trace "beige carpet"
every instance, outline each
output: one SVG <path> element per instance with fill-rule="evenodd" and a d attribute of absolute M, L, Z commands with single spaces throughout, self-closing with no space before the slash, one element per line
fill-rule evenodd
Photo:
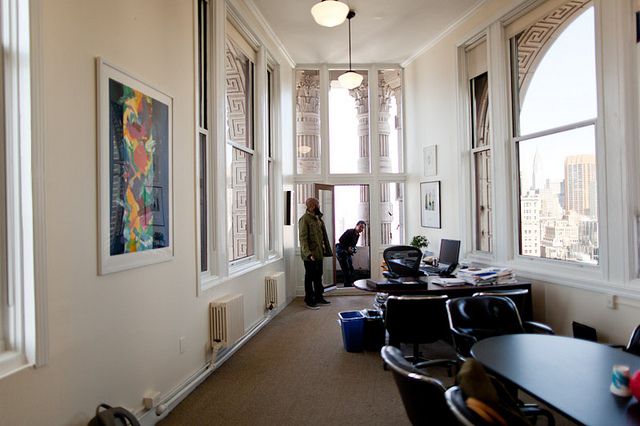
<path fill-rule="evenodd" d="M 350 353 L 344 351 L 340 327 L 337 322 L 339 311 L 371 308 L 373 296 L 341 296 L 328 298 L 333 303 L 316 310 L 306 309 L 301 299 L 297 299 L 218 369 L 162 421 L 160 425 L 318 425 L 322 424 L 393 425 L 409 424 L 390 372 L 383 370 L 380 355 L 374 352 Z"/>
<path fill-rule="evenodd" d="M 327 298 L 333 303 L 314 311 L 305 308 L 302 299 L 297 299 L 218 369 L 163 420 L 159 425 L 334 425 L 338 424 L 361 425 L 410 425 L 407 418 L 391 372 L 383 370 L 380 355 L 375 352 L 349 353 L 344 350 L 340 327 L 337 323 L 338 312 L 371 308 L 374 296 L 341 296 Z M 429 359 L 454 357 L 453 348 L 443 343 L 423 345 L 421 349 Z M 453 385 L 453 379 L 446 377 L 446 369 L 435 368 L 429 372 L 444 382 L 445 386 Z M 557 426 L 573 424 L 556 414 Z"/>

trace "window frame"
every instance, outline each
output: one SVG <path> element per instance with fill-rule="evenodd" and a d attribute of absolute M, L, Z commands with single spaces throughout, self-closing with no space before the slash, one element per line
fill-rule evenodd
<path fill-rule="evenodd" d="M 0 206 L 3 231 L 0 235 L 3 241 L 0 253 L 4 255 L 6 276 L 1 279 L 0 315 L 4 315 L 5 347 L 0 349 L 0 379 L 26 368 L 46 365 L 48 358 L 48 335 L 46 293 L 46 262 L 44 196 L 44 150 L 42 124 L 42 94 L 41 36 L 39 24 L 41 9 L 38 1 L 6 0 L 0 4 L 0 32 L 3 44 L 3 57 L 0 61 L 0 74 L 2 82 L 0 86 L 0 126 L 3 154 L 0 159 L 5 167 L 3 202 Z"/>
<path fill-rule="evenodd" d="M 635 23 L 632 5 L 627 2 L 606 2 L 602 0 L 592 0 L 595 16 L 596 77 L 598 101 L 598 115 L 596 127 L 597 187 L 598 194 L 607 194 L 598 199 L 599 247 L 600 265 L 594 268 L 590 265 L 564 265 L 552 260 L 532 258 L 518 255 L 517 202 L 518 198 L 517 177 L 515 170 L 516 154 L 511 146 L 511 107 L 507 27 L 514 22 L 534 21 L 533 16 L 540 17 L 564 1 L 551 0 L 547 1 L 527 1 L 499 18 L 477 33 L 470 34 L 466 39 L 470 40 L 482 33 L 487 33 L 490 94 L 494 148 L 494 198 L 502 201 L 495 205 L 494 224 L 500 223 L 500 228 L 494 226 L 494 256 L 483 256 L 471 251 L 470 220 L 468 149 L 463 148 L 470 139 L 462 124 L 458 126 L 460 134 L 460 166 L 464 177 L 465 195 L 459 196 L 465 230 L 463 244 L 467 261 L 513 267 L 520 277 L 599 292 L 614 292 L 619 295 L 637 298 L 640 294 L 640 260 L 637 255 L 640 232 L 636 232 L 636 214 L 640 199 L 640 185 L 636 182 L 638 175 L 634 171 L 640 152 L 634 144 L 638 134 L 637 117 L 639 113 L 637 88 L 638 72 L 637 58 L 640 53 L 635 47 Z M 467 123 L 465 97 L 461 96 L 463 85 L 464 59 L 462 55 L 466 42 L 458 43 L 458 107 L 459 123 Z M 603 78 L 605 70 L 616 78 Z"/>
<path fill-rule="evenodd" d="M 278 82 L 279 76 L 279 64 L 269 53 L 263 42 L 252 32 L 242 16 L 229 1 L 196 0 L 195 10 L 196 32 L 195 54 L 199 56 L 201 47 L 198 8 L 201 1 L 208 5 L 206 16 L 206 36 L 209 70 L 196 70 L 196 186 L 201 176 L 202 162 L 206 164 L 206 195 L 207 217 L 201 218 L 200 206 L 197 213 L 198 280 L 197 293 L 200 294 L 229 280 L 282 257 L 281 234 L 278 230 L 279 216 L 275 213 L 274 250 L 269 251 L 267 239 L 260 237 L 267 228 L 267 213 L 260 206 L 266 206 L 267 195 L 262 193 L 269 190 L 267 171 L 267 112 L 266 75 L 268 66 L 272 70 L 275 90 L 271 125 L 274 138 L 273 174 L 276 182 L 281 182 L 281 172 L 278 168 L 280 152 L 277 148 L 278 135 L 280 134 Z M 244 44 L 252 49 L 255 56 L 252 61 L 254 78 L 252 94 L 253 112 L 253 147 L 249 148 L 228 142 L 225 130 L 226 121 L 225 104 L 226 100 L 225 47 L 228 25 L 232 25 L 235 32 L 241 36 Z M 250 153 L 252 157 L 251 208 L 253 255 L 232 261 L 228 261 L 228 228 L 231 224 L 227 220 L 227 147 L 237 148 Z M 200 89 L 200 75 L 208 79 L 208 111 L 209 123 L 206 159 L 202 155 L 198 140 L 199 136 L 198 123 L 202 109 Z M 201 271 L 203 243 L 207 252 L 208 269 Z M 282 210 L 279 204 L 281 200 L 274 191 L 275 212 Z M 204 225 L 207 229 L 207 241 L 203 242 L 200 236 Z M 198 186 L 196 190 L 197 204 L 199 207 L 202 196 Z"/>

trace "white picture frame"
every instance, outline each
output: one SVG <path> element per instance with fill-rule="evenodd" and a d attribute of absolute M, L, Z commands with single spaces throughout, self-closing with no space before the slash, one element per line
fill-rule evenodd
<path fill-rule="evenodd" d="M 98 274 L 102 275 L 171 260 L 174 255 L 172 171 L 172 135 L 173 98 L 99 57 L 96 60 L 97 81 L 98 165 L 98 205 L 99 249 Z"/>
<path fill-rule="evenodd" d="M 428 177 L 429 176 L 433 176 L 437 175 L 437 145 L 431 145 L 423 148 L 424 172 L 424 176 Z"/>
<path fill-rule="evenodd" d="M 441 228 L 441 212 L 440 189 L 440 181 L 432 181 L 430 182 L 424 182 L 420 183 L 420 194 L 421 216 L 421 226 L 429 228 Z"/>

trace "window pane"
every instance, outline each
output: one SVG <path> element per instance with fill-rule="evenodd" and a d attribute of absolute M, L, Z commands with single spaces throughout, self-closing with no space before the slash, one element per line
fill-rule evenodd
<path fill-rule="evenodd" d="M 598 227 L 595 148 L 595 125 L 584 127 L 521 142 L 518 145 L 520 176 L 520 220 L 521 254 L 529 256 L 572 261 L 594 264 L 598 264 Z"/>
<path fill-rule="evenodd" d="M 254 255 L 253 243 L 251 209 L 252 205 L 252 155 L 227 144 L 227 203 L 228 215 L 227 219 L 228 229 L 228 260 L 231 261 Z"/>
<path fill-rule="evenodd" d="M 199 126 L 206 129 L 208 128 L 208 79 L 208 20 L 208 1 L 204 0 L 198 0 L 198 74 Z"/>
<path fill-rule="evenodd" d="M 201 261 L 201 271 L 208 271 L 208 205 L 209 199 L 208 195 L 207 174 L 207 140 L 206 135 L 200 133 L 199 148 L 200 149 L 199 156 L 200 174 L 199 178 L 200 194 L 200 239 Z"/>
<path fill-rule="evenodd" d="M 380 172 L 386 172 L 397 173 L 402 171 L 402 145 L 403 141 L 402 116 L 402 86 L 401 71 L 396 69 L 378 71 L 379 110 L 378 123 L 378 143 L 380 154 Z"/>
<path fill-rule="evenodd" d="M 492 211 L 491 198 L 492 194 L 491 161 L 491 149 L 473 153 L 474 162 L 475 180 L 475 208 L 476 214 L 475 233 L 475 249 L 481 251 L 491 252 L 492 248 Z"/>
<path fill-rule="evenodd" d="M 516 135 L 526 135 L 531 133 L 597 117 L 597 92 L 595 68 L 595 43 L 593 6 L 578 15 L 582 9 L 573 2 L 556 10 L 516 36 L 512 44 L 517 60 L 517 70 L 513 71 L 518 78 L 516 91 L 520 92 L 519 101 L 514 103 L 520 107 L 519 124 L 520 131 L 516 131 Z"/>
<path fill-rule="evenodd" d="M 394 245 L 403 244 L 404 240 L 404 183 L 381 183 L 380 187 L 381 243 L 383 245 Z"/>
<path fill-rule="evenodd" d="M 275 187 L 274 182 L 273 161 L 268 161 L 268 173 L 267 216 L 267 233 L 268 249 L 270 252 L 275 250 L 274 236 L 275 228 L 275 214 L 274 216 L 275 203 L 273 198 L 274 194 Z"/>
<path fill-rule="evenodd" d="M 369 173 L 369 90 L 366 72 L 360 72 L 364 77 L 362 84 L 354 89 L 346 89 L 338 82 L 338 76 L 342 74 L 347 70 L 330 70 L 329 108 L 330 169 L 330 173 Z"/>
<path fill-rule="evenodd" d="M 226 39 L 226 50 L 226 132 L 228 141 L 249 148 L 253 148 L 253 64 L 249 59 L 236 45 L 232 40 Z"/>
<path fill-rule="evenodd" d="M 488 111 L 489 106 L 488 87 L 488 73 L 486 72 L 471 80 L 472 117 L 472 147 L 477 148 L 490 145 L 490 131 Z"/>
<path fill-rule="evenodd" d="M 298 174 L 320 174 L 320 157 L 321 153 L 320 136 L 320 121 L 319 70 L 296 70 L 296 149 L 297 167 L 296 169 Z"/>

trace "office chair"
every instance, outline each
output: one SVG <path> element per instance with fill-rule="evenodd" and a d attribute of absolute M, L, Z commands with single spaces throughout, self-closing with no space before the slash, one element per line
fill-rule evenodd
<path fill-rule="evenodd" d="M 419 343 L 434 343 L 439 340 L 447 337 L 447 321 L 445 303 L 448 298 L 445 294 L 440 296 L 389 296 L 386 303 L 385 327 L 389 335 L 389 345 L 399 348 L 401 343 L 413 344 L 413 355 L 405 358 L 420 367 L 420 362 L 429 361 L 422 357 L 419 350 Z M 437 360 L 450 369 L 456 365 L 455 360 Z"/>
<path fill-rule="evenodd" d="M 548 334 L 554 334 L 553 330 L 547 325 L 531 321 L 522 321 L 515 304 L 510 298 L 499 296 L 477 296 L 473 297 L 463 297 L 446 301 L 446 305 L 454 346 L 459 358 L 463 361 L 470 356 L 471 346 L 478 341 L 488 337 L 510 334 L 515 334 L 531 332 L 540 332 Z"/>
<path fill-rule="evenodd" d="M 400 349 L 390 346 L 384 346 L 381 350 L 381 355 L 385 363 L 390 366 L 394 379 L 399 391 L 408 417 L 413 425 L 423 425 L 427 424 L 440 425 L 447 425 L 456 424 L 456 420 L 448 407 L 444 397 L 446 388 L 439 380 L 429 376 L 406 361 Z"/>
<path fill-rule="evenodd" d="M 634 330 L 631 335 L 629 340 L 624 350 L 635 355 L 640 356 L 640 324 Z"/>
<path fill-rule="evenodd" d="M 572 320 L 572 327 L 573 337 L 576 338 L 594 342 L 598 341 L 597 333 L 596 329 L 585 324 L 580 323 Z"/>
<path fill-rule="evenodd" d="M 385 249 L 383 253 L 383 258 L 389 271 L 382 274 L 388 278 L 405 277 L 416 277 L 421 275 L 419 268 L 422 257 L 422 252 L 418 248 L 411 246 L 393 246 Z"/>
<path fill-rule="evenodd" d="M 489 415 L 487 411 L 482 410 L 483 403 L 478 404 L 476 399 L 475 404 L 476 410 L 483 412 L 483 416 L 469 406 L 468 398 L 465 396 L 460 386 L 453 386 L 445 391 L 445 399 L 450 410 L 461 425 L 466 426 L 494 426 L 502 421 L 506 424 L 512 426 L 526 426 L 534 424 L 538 416 L 546 417 L 548 426 L 555 426 L 555 420 L 549 410 L 530 407 L 517 407 L 509 409 L 491 406 L 493 415 Z M 501 420 L 495 418 L 496 414 Z"/>
<path fill-rule="evenodd" d="M 500 296 L 507 297 L 514 302 L 522 319 L 527 320 L 532 317 L 530 300 L 530 293 L 528 289 L 512 289 L 508 290 L 484 290 L 473 294 L 473 297 L 482 296 Z"/>

